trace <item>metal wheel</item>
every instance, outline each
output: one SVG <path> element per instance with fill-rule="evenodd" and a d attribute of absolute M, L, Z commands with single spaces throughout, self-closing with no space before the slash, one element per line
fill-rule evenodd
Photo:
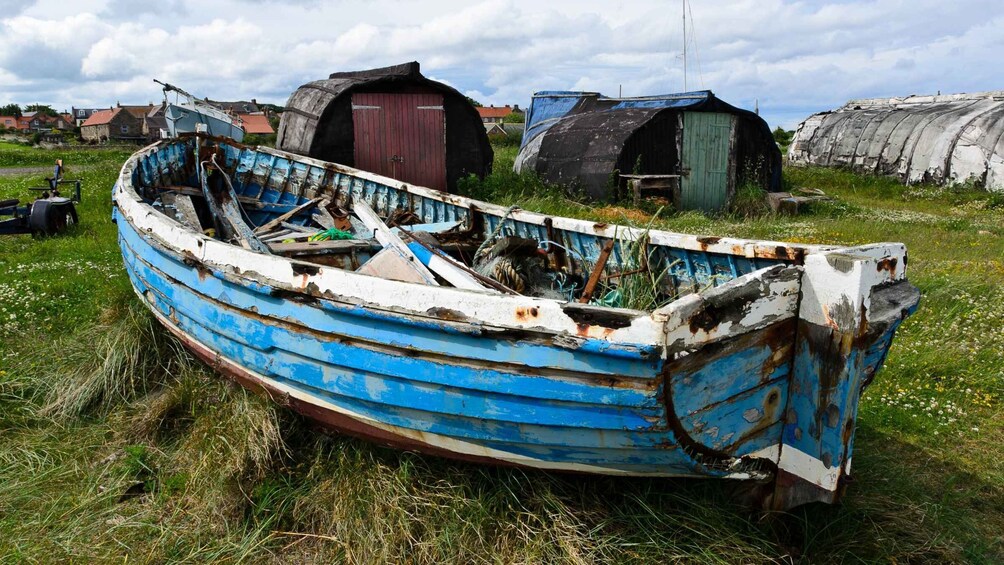
<path fill-rule="evenodd" d="M 33 202 L 29 218 L 29 226 L 33 234 L 54 235 L 63 231 L 70 225 L 77 223 L 79 219 L 73 203 L 66 199 L 61 199 L 57 201 L 44 199 Z"/>

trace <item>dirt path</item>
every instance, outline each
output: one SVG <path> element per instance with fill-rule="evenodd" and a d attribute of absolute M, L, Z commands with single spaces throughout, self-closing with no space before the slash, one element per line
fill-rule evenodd
<path fill-rule="evenodd" d="M 0 176 L 14 176 L 43 173 L 51 173 L 53 166 L 37 166 L 35 167 L 22 167 L 0 168 Z"/>

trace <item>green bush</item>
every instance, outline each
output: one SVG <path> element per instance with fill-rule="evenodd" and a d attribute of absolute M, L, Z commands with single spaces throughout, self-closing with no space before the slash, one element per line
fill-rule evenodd
<path fill-rule="evenodd" d="M 274 133 L 270 134 L 248 134 L 244 137 L 243 142 L 244 144 L 254 146 L 262 146 L 275 147 L 277 140 L 277 134 Z"/>
<path fill-rule="evenodd" d="M 503 117 L 503 123 L 525 123 L 525 114 L 520 112 L 513 112 Z"/>
<path fill-rule="evenodd" d="M 783 148 L 785 148 L 790 144 L 792 140 L 794 135 L 794 131 L 790 130 L 785 130 L 779 126 L 773 131 L 773 137 L 777 144 Z"/>

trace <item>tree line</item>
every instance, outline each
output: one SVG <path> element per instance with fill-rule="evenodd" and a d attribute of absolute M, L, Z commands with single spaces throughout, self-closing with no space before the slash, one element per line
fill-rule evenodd
<path fill-rule="evenodd" d="M 47 116 L 55 117 L 59 115 L 51 106 L 40 104 L 32 104 L 22 107 L 14 103 L 10 103 L 0 107 L 0 115 L 8 116 L 21 117 L 24 112 L 39 112 Z"/>

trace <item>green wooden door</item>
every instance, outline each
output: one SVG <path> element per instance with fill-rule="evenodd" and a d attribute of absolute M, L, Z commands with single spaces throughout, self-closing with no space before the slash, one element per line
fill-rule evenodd
<path fill-rule="evenodd" d="M 727 205 L 733 187 L 734 167 L 732 146 L 734 141 L 735 119 L 731 114 L 719 113 L 683 112 L 681 160 L 681 181 L 680 208 L 684 210 L 700 210 L 708 212 L 723 210 Z"/>

